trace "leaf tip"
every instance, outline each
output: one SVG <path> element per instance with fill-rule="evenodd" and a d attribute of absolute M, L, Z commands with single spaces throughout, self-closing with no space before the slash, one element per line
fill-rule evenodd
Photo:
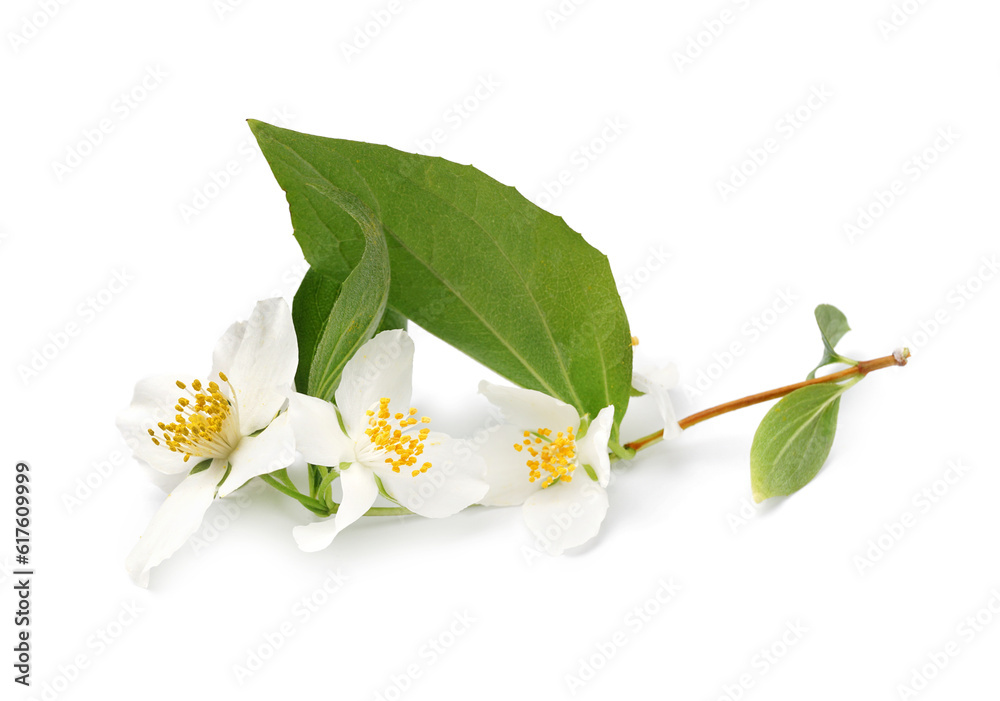
<path fill-rule="evenodd" d="M 247 118 L 246 121 L 251 131 L 258 140 L 263 133 L 272 128 L 272 125 L 256 119 L 251 118 Z"/>

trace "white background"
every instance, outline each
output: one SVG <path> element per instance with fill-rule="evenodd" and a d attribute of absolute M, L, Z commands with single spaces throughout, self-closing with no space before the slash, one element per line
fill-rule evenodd
<path fill-rule="evenodd" d="M 893 2 L 562 2 L 537 2 L 473 3 L 454 0 L 291 2 L 65 3 L 7 0 L 2 14 L 0 276 L 3 281 L 3 582 L 0 610 L 12 612 L 13 465 L 27 459 L 34 482 L 33 684 L 29 693 L 12 683 L 13 617 L 0 625 L 3 698 L 300 698 L 608 698 L 611 694 L 700 699 L 984 698 L 996 690 L 1000 564 L 997 559 L 997 274 L 981 262 L 997 254 L 999 6 L 985 0 L 901 4 L 911 14 L 894 15 Z M 677 361 L 685 386 L 676 396 L 681 415 L 802 378 L 821 354 L 812 308 L 825 301 L 843 308 L 854 328 L 841 349 L 860 358 L 882 356 L 908 341 L 912 364 L 872 375 L 843 400 L 837 444 L 818 478 L 794 497 L 750 511 L 748 453 L 763 406 L 700 425 L 615 473 L 609 514 L 598 540 L 562 558 L 537 557 L 517 509 L 475 509 L 448 520 L 368 519 L 316 555 L 298 553 L 289 531 L 310 514 L 278 495 L 254 490 L 227 513 L 217 503 L 198 542 L 153 571 L 148 592 L 129 583 L 122 561 L 164 497 L 126 453 L 113 423 L 140 376 L 161 372 L 206 373 L 216 337 L 264 296 L 292 296 L 304 269 L 283 198 L 243 121 L 249 116 L 311 133 L 429 151 L 426 140 L 439 129 L 434 154 L 475 166 L 547 205 L 610 257 L 644 362 Z M 417 329 L 416 406 L 455 433 L 473 432 L 487 414 L 475 387 L 484 370 Z M 635 400 L 624 438 L 654 427 L 653 406 Z M 754 172 L 726 198 L 719 191 L 735 167 Z M 935 677 L 914 697 L 900 692 L 916 672 Z M 33 376 L 22 373 L 37 351 L 53 356 Z M 321 591 L 332 570 L 348 578 L 335 594 Z M 663 581 L 679 588 L 668 604 L 655 600 Z M 943 671 L 926 665 L 954 640 Z M 904 189 L 888 207 L 878 208 L 894 180 Z M 764 165 L 744 164 L 770 140 Z M 874 215 L 851 237 L 861 207 Z M 292 634 L 269 651 L 283 625 Z M 239 680 L 237 664 L 257 668 Z M 963 622 L 980 612 L 978 631 Z"/>

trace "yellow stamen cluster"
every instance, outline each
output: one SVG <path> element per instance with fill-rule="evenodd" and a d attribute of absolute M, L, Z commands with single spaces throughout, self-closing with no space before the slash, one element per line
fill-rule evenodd
<path fill-rule="evenodd" d="M 424 443 L 430 432 L 430 428 L 421 428 L 415 436 L 407 430 L 418 423 L 427 424 L 432 420 L 427 417 L 416 418 L 417 408 L 410 408 L 407 413 L 398 412 L 393 415 L 389 410 L 390 398 L 380 398 L 378 412 L 371 410 L 367 411 L 369 427 L 365 432 L 374 447 L 397 456 L 385 458 L 385 462 L 389 464 L 394 472 L 399 473 L 402 467 L 415 468 L 418 458 L 424 451 Z M 421 466 L 411 470 L 411 476 L 415 477 L 429 470 L 433 465 L 429 462 L 423 462 Z"/>
<path fill-rule="evenodd" d="M 547 472 L 542 483 L 542 488 L 546 488 L 557 481 L 570 482 L 575 469 L 576 451 L 574 431 L 572 427 L 567 427 L 566 432 L 558 432 L 553 439 L 552 430 L 547 428 L 540 428 L 533 434 L 529 431 L 524 431 L 524 441 L 513 445 L 517 452 L 527 451 L 532 457 L 525 462 L 529 470 L 529 483 L 543 478 L 542 471 Z"/>
<path fill-rule="evenodd" d="M 185 463 L 191 456 L 202 457 L 221 457 L 232 450 L 226 428 L 233 408 L 229 401 L 222 393 L 218 384 L 212 380 L 205 386 L 196 378 L 191 384 L 191 389 L 180 380 L 176 381 L 177 388 L 186 391 L 189 397 L 179 397 L 174 408 L 177 412 L 172 423 L 159 422 L 160 438 L 152 428 L 147 431 L 153 443 L 158 446 L 162 445 L 171 451 L 183 453 Z M 218 378 L 228 384 L 228 378 L 221 371 Z"/>

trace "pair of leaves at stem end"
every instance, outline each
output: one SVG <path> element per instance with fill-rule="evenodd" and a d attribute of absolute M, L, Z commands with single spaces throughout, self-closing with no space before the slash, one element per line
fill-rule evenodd
<path fill-rule="evenodd" d="M 768 411 L 756 432 L 751 449 L 751 483 L 754 499 L 757 503 L 772 497 L 790 495 L 808 484 L 818 473 L 829 455 L 836 432 L 841 396 L 861 378 L 857 376 L 842 383 L 828 383 L 806 386 L 787 395 Z M 835 346 L 850 329 L 845 315 L 834 306 L 823 304 L 816 307 L 815 316 L 822 338 L 825 353 L 820 363 L 806 378 L 811 381 L 820 368 L 837 363 L 857 366 L 857 362 L 836 353 Z"/>

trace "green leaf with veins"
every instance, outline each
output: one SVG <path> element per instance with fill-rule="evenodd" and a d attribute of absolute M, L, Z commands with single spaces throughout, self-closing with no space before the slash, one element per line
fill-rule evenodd
<path fill-rule="evenodd" d="M 835 346 L 850 329 L 845 315 L 833 305 L 823 304 L 816 307 L 814 313 L 824 346 L 824 354 L 822 360 L 806 378 L 813 379 L 817 371 L 821 368 L 834 363 L 856 364 L 856 361 L 840 355 L 835 351 Z"/>
<path fill-rule="evenodd" d="M 816 384 L 799 389 L 783 398 L 767 413 L 756 432 L 751 449 L 751 478 L 753 494 L 756 503 L 771 497 L 793 494 L 814 479 L 828 457 L 835 435 L 841 395 L 854 383 L 849 382 L 842 384 Z"/>
<path fill-rule="evenodd" d="M 436 158 L 405 153 L 385 146 L 305 135 L 251 120 L 249 125 L 289 202 L 294 231 L 308 261 L 318 273 L 343 280 L 355 267 L 366 249 L 357 218 L 345 211 L 342 199 L 328 197 L 329 191 L 349 195 L 385 233 L 392 273 L 388 304 L 399 313 L 519 385 L 548 393 L 574 406 L 580 414 L 595 415 L 607 405 L 615 405 L 615 437 L 629 400 L 632 362 L 631 334 L 607 259 L 564 222 L 477 169 Z M 306 185 L 319 181 L 327 184 L 327 192 Z"/>

